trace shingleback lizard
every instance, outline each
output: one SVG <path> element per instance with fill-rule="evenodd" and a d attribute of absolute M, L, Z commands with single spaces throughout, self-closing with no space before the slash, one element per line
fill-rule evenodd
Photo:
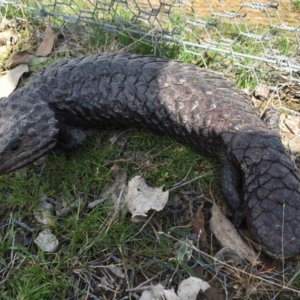
<path fill-rule="evenodd" d="M 195 148 L 201 153 L 217 158 L 220 163 L 221 188 L 225 199 L 234 211 L 235 221 L 238 225 L 244 216 L 251 233 L 255 239 L 269 255 L 279 258 L 292 256 L 300 252 L 300 182 L 295 166 L 285 151 L 279 135 L 275 130 L 269 129 L 266 123 L 260 119 L 249 98 L 246 94 L 220 76 L 190 64 L 152 56 L 121 54 L 95 55 L 72 59 L 57 63 L 38 72 L 28 84 L 12 93 L 8 98 L 1 99 L 0 110 L 0 174 L 4 174 L 25 166 L 43 156 L 59 142 L 73 146 L 80 144 L 85 140 L 81 128 L 99 128 L 111 126 L 128 126 L 143 127 L 162 134 L 167 134 Z"/>

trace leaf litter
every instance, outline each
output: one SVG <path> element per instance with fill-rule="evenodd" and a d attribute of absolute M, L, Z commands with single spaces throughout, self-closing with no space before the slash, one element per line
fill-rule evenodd
<path fill-rule="evenodd" d="M 160 300 L 196 300 L 199 291 L 205 292 L 211 286 L 207 282 L 199 278 L 193 277 L 192 276 L 180 282 L 178 289 L 177 294 L 172 287 L 172 289 L 165 289 L 163 285 L 159 284 L 152 286 L 148 289 L 144 291 L 139 300 L 155 300 L 153 299 Z"/>
<path fill-rule="evenodd" d="M 0 97 L 8 97 L 16 88 L 20 79 L 23 74 L 29 71 L 28 65 L 24 64 L 20 64 L 15 68 L 7 72 L 4 76 L 0 77 Z"/>
<path fill-rule="evenodd" d="M 14 53 L 10 58 L 8 64 L 9 67 L 12 67 L 21 64 L 28 64 L 30 60 L 31 54 L 29 51 L 25 50 L 23 51 L 19 51 Z"/>
<path fill-rule="evenodd" d="M 163 188 L 153 188 L 148 186 L 145 181 L 141 176 L 135 176 L 129 181 L 128 186 L 128 190 L 125 202 L 129 211 L 130 211 L 132 215 L 131 219 L 135 222 L 139 222 L 144 221 L 147 214 L 149 210 L 161 211 L 164 207 L 168 200 L 169 195 L 169 191 L 163 191 Z"/>
<path fill-rule="evenodd" d="M 54 235 L 48 227 L 40 232 L 35 240 L 35 242 L 40 249 L 44 252 L 55 252 L 57 249 L 59 245 L 59 242 L 55 235 Z"/>
<path fill-rule="evenodd" d="M 9 30 L 1 32 L 0 33 L 0 45 L 14 45 L 21 39 L 21 35 L 17 32 L 13 30 Z"/>
<path fill-rule="evenodd" d="M 11 68 L 12 67 L 22 64 L 34 65 L 39 64 L 46 62 L 49 58 L 47 57 L 41 57 L 34 55 L 30 52 L 27 50 L 23 50 L 25 51 L 19 51 L 14 53 L 10 58 L 7 64 L 7 67 Z"/>
<path fill-rule="evenodd" d="M 93 208 L 104 201 L 109 199 L 115 202 L 115 210 L 120 210 L 120 206 L 126 205 L 128 210 L 132 213 L 132 222 L 146 222 L 146 217 L 149 210 L 161 211 L 167 202 L 169 197 L 168 191 L 163 191 L 162 188 L 153 188 L 148 186 L 143 178 L 136 176 L 131 179 L 127 187 L 124 173 L 119 166 L 115 165 L 112 168 L 114 180 L 110 186 L 102 193 L 101 201 L 95 200 L 91 206 Z M 145 300 L 150 299 L 167 299 L 190 300 L 196 299 L 200 290 L 204 291 L 210 287 L 208 283 L 199 278 L 191 277 L 182 281 L 179 286 L 177 293 L 172 289 L 164 289 L 161 284 L 154 286 L 149 289 L 144 291 L 140 298 Z M 59 245 L 56 237 L 48 227 L 40 232 L 35 240 L 35 242 L 42 251 L 47 252 L 55 252 Z M 41 199 L 34 213 L 38 221 L 47 225 L 53 225 L 53 214 L 54 210 L 53 205 L 49 204 L 44 196 Z M 187 262 L 191 259 L 193 248 L 193 241 L 186 238 L 182 240 L 176 252 L 176 259 Z M 114 281 L 108 274 L 100 278 L 100 286 L 107 290 L 113 289 Z M 121 278 L 125 278 L 124 271 L 115 265 L 109 265 L 108 268 L 112 273 Z M 119 198 L 124 198 L 121 202 Z"/>
<path fill-rule="evenodd" d="M 235 250 L 242 258 L 247 260 L 250 262 L 255 262 L 258 256 L 258 254 L 247 244 L 242 240 L 238 232 L 234 226 L 224 215 L 215 203 L 212 208 L 212 216 L 210 220 L 210 229 L 218 241 L 223 247 L 227 247 Z"/>
<path fill-rule="evenodd" d="M 54 45 L 54 41 L 56 36 L 53 32 L 51 27 L 49 26 L 47 26 L 42 43 L 39 46 L 36 52 L 37 56 L 48 56 L 52 51 Z"/>

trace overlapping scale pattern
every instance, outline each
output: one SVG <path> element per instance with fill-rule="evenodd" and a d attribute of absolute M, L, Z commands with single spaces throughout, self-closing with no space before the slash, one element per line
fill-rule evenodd
<path fill-rule="evenodd" d="M 294 165 L 285 151 L 277 132 L 270 129 L 258 116 L 247 95 L 221 76 L 189 64 L 151 56 L 123 54 L 106 54 L 73 59 L 55 64 L 37 73 L 28 85 L 12 94 L 11 98 L 23 97 L 19 101 L 43 105 L 43 113 L 52 120 L 51 112 L 55 113 L 55 119 L 61 124 L 78 127 L 134 126 L 140 128 L 146 128 L 162 134 L 168 134 L 179 140 L 192 146 L 202 153 L 218 158 L 221 164 L 221 184 L 225 199 L 234 210 L 243 209 L 250 229 L 257 242 L 261 244 L 264 251 L 276 257 L 296 255 L 300 250 L 300 181 Z M 40 123 L 37 117 L 36 133 L 44 129 L 44 122 Z M 25 107 L 23 123 L 33 118 L 28 116 Z M 55 122 L 50 121 L 49 126 L 53 129 Z"/>

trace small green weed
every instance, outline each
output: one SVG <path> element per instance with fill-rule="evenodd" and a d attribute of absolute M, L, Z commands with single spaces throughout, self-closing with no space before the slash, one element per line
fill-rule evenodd
<path fill-rule="evenodd" d="M 297 9 L 300 9 L 300 1 L 298 0 L 291 0 L 291 1 L 295 6 Z"/>

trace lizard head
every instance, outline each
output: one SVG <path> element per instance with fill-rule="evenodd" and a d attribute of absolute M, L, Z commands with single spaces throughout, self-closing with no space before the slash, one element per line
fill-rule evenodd
<path fill-rule="evenodd" d="M 58 133 L 58 129 L 56 128 L 57 122 L 52 111 L 48 108 L 47 103 L 41 101 L 37 101 L 38 95 L 33 95 L 36 97 L 26 97 L 26 99 L 20 97 L 20 93 L 15 92 L 8 98 L 4 99 L 0 99 L 0 174 L 4 174 L 13 171 L 33 162 L 47 153 L 56 144 L 56 137 Z"/>

